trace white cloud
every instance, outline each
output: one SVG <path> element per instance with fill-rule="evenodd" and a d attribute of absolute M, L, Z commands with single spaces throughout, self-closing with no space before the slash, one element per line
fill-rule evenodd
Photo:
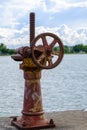
<path fill-rule="evenodd" d="M 56 34 L 58 34 L 58 31 L 57 33 L 58 29 L 57 27 L 53 28 L 47 28 L 49 27 L 45 28 L 44 26 L 39 26 L 41 27 L 36 27 L 36 35 L 39 35 L 40 33 L 49 32 Z"/>
<path fill-rule="evenodd" d="M 21 45 L 21 46 L 26 44 L 29 43 L 29 28 L 26 22 L 25 22 L 26 20 L 24 19 L 26 15 L 27 14 L 32 11 L 37 11 L 40 13 L 40 11 L 44 12 L 44 14 L 40 14 L 40 18 L 43 20 L 45 20 L 44 19 L 43 15 L 47 17 L 47 13 L 49 15 L 48 18 L 51 22 L 53 19 L 55 24 L 55 20 L 54 13 L 57 12 L 58 12 L 66 10 L 70 8 L 77 7 L 87 7 L 87 0 L 79 0 L 76 2 L 75 2 L 76 0 L 59 0 L 61 1 L 56 0 L 37 0 L 39 1 L 33 0 L 7 0 L 9 1 L 3 0 L 0 5 L 0 41 L 1 42 L 5 43 L 7 45 Z M 64 43 L 64 44 L 73 45 L 77 43 L 77 41 L 83 41 L 83 43 L 87 43 L 84 41 L 87 41 L 87 35 L 86 33 L 81 31 L 80 35 L 78 32 L 79 31 L 75 31 L 71 29 L 67 26 L 65 25 L 61 25 L 63 26 L 53 28 L 47 27 L 42 26 L 36 27 L 36 36 L 41 33 L 45 32 L 49 32 L 53 33 L 57 35 L 61 38 Z M 16 25 L 19 25 L 20 30 L 16 28 Z M 44 21 L 44 25 L 45 23 L 47 21 Z M 23 23 L 24 21 L 25 25 Z M 82 21 L 81 24 L 82 26 Z M 48 3 L 46 2 L 48 1 Z M 40 20 L 39 21 L 40 23 Z"/>
<path fill-rule="evenodd" d="M 15 48 L 18 44 L 19 45 L 23 46 L 23 44 L 26 45 L 24 44 L 29 42 L 29 38 L 28 29 L 27 27 L 23 27 L 21 30 L 6 28 L 0 28 L 0 43 L 3 43 L 7 45 L 8 46 L 13 46 L 14 44 Z"/>
<path fill-rule="evenodd" d="M 71 46 L 77 44 L 84 43 L 82 44 L 87 44 L 86 42 L 87 40 L 87 34 L 84 32 L 87 32 L 87 29 L 86 28 L 81 30 L 80 28 L 81 32 L 79 33 L 78 34 L 79 30 L 79 28 L 77 31 L 70 28 L 66 25 L 61 25 L 60 27 L 50 28 L 46 28 L 42 26 L 41 27 L 37 27 L 36 30 L 36 36 L 41 33 L 48 32 L 54 33 L 55 34 L 60 38 L 61 38 L 62 41 L 64 45 L 68 45 Z"/>
<path fill-rule="evenodd" d="M 18 24 L 19 24 L 18 20 L 26 15 L 26 13 L 27 13 L 32 10 L 34 10 L 42 6 L 43 1 L 42 0 L 38 0 L 38 2 L 35 0 L 30 1 L 32 0 L 25 0 L 27 1 L 23 0 L 9 0 L 11 1 L 2 0 L 5 1 L 1 3 L 0 8 L 0 13 L 1 11 L 0 15 L 1 19 L 0 20 L 1 25 L 0 26 L 10 26 L 12 28 L 16 27 L 14 26 Z"/>
<path fill-rule="evenodd" d="M 50 7 L 49 8 L 50 3 L 47 7 L 45 4 L 45 11 L 48 12 L 53 12 L 51 13 L 55 12 L 53 13 L 58 12 L 71 8 L 76 7 L 86 7 L 87 9 L 87 1 L 83 1 L 75 2 L 74 0 L 74 2 L 71 0 L 59 0 L 61 1 L 55 0 L 52 0 L 48 1 L 53 3 L 53 5 L 52 3 Z"/>
<path fill-rule="evenodd" d="M 64 45 L 70 45 L 68 46 L 82 43 L 84 44 L 87 44 L 86 41 L 87 43 L 87 33 L 86 35 L 87 29 L 82 29 L 75 31 L 77 30 L 73 30 L 66 25 L 61 25 L 61 26 L 53 28 L 43 27 L 45 26 L 36 27 L 36 36 L 42 33 L 47 32 L 53 33 L 57 35 L 60 39 L 61 38 L 62 41 Z M 0 42 L 6 43 L 5 44 L 8 46 L 20 47 L 22 46 L 29 45 L 29 38 L 28 29 L 26 26 L 25 28 L 23 27 L 20 31 L 16 29 L 10 29 L 12 30 L 8 29 L 7 30 L 5 29 L 0 29 L 0 32 L 3 32 L 1 33 L 0 34 Z M 16 36 L 17 33 L 17 38 Z"/>
<path fill-rule="evenodd" d="M 35 0 L 29 1 L 31 0 L 25 0 L 27 1 L 23 0 L 12 0 L 8 2 L 7 1 L 3 3 L 5 4 L 1 4 L 6 7 L 6 6 L 10 9 L 17 10 L 15 9 L 20 10 L 21 8 L 21 11 L 26 11 L 31 10 L 31 9 L 40 7 L 43 1 L 42 0 L 38 0 L 38 2 Z"/>
<path fill-rule="evenodd" d="M 8 29 L 4 28 L 0 28 L 0 36 L 4 37 L 5 38 L 9 38 L 7 37 L 12 38 L 14 35 L 15 31 L 11 29 L 7 28 Z"/>

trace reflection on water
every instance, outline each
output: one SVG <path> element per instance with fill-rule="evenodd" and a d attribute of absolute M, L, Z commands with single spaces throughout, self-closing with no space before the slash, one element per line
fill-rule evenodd
<path fill-rule="evenodd" d="M 86 109 L 87 107 L 87 100 L 86 102 L 87 96 L 87 56 L 86 54 L 82 54 L 80 55 L 65 55 L 62 62 L 61 62 L 59 66 L 51 70 L 43 70 L 42 72 L 41 85 L 42 89 L 43 105 L 45 111 L 58 111 L 76 109 Z M 0 56 L 0 116 L 5 116 L 20 115 L 21 113 L 23 103 L 24 83 L 23 74 L 22 70 L 19 70 L 19 66 L 20 62 L 16 62 L 12 60 L 10 56 Z"/>

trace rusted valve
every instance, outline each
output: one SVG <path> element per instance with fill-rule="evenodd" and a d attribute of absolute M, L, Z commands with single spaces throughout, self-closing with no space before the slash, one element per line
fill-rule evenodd
<path fill-rule="evenodd" d="M 57 66 L 61 61 L 63 57 L 63 46 L 62 42 L 59 37 L 58 38 L 55 34 L 49 33 L 43 33 L 39 35 L 36 37 L 34 37 L 35 33 L 35 28 L 34 30 L 35 23 L 34 19 L 35 21 L 34 13 L 31 13 L 30 16 L 30 47 L 28 46 L 22 47 L 18 49 L 18 55 L 11 57 L 16 61 L 22 61 L 22 63 L 20 65 L 20 70 L 21 68 L 24 72 L 25 85 L 24 94 L 24 100 L 23 105 L 22 116 L 21 117 L 16 119 L 16 120 L 12 119 L 12 124 L 22 130 L 24 129 L 25 130 L 41 128 L 45 128 L 54 127 L 55 125 L 53 119 L 49 120 L 49 121 L 45 118 L 45 114 L 44 114 L 42 102 L 41 87 L 40 82 L 41 74 L 41 70 L 44 69 L 51 69 Z"/>
<path fill-rule="evenodd" d="M 38 66 L 43 69 L 51 69 L 57 66 L 61 61 L 63 57 L 63 46 L 62 42 L 59 37 L 54 34 L 50 33 L 43 33 L 37 36 L 37 37 L 33 39 L 32 44 L 31 50 L 33 62 Z M 42 53 L 40 54 L 39 55 L 38 57 L 37 54 L 34 53 L 38 50 L 38 51 Z M 40 39 L 42 40 L 39 47 L 38 44 L 40 43 L 38 43 Z M 51 43 L 49 43 L 50 39 L 51 37 L 52 39 Z M 53 47 L 58 47 L 58 50 L 54 50 L 56 49 Z"/>

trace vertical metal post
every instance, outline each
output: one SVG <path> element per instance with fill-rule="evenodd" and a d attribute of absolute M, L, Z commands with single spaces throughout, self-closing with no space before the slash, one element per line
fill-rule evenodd
<path fill-rule="evenodd" d="M 24 88 L 25 86 L 24 93 L 24 99 L 22 115 L 20 118 L 14 118 L 11 123 L 18 128 L 20 129 L 18 130 L 29 130 L 44 128 L 48 128 L 55 127 L 55 125 L 52 119 L 49 121 L 45 118 L 45 114 L 44 114 L 42 102 L 41 89 L 40 81 L 41 75 L 41 68 L 40 68 L 35 64 L 34 63 L 32 59 L 32 55 L 31 54 L 29 58 L 28 54 L 27 57 L 22 57 L 21 60 L 23 61 L 20 65 L 20 70 L 21 68 L 24 72 L 25 85 Z M 32 46 L 31 43 L 35 36 L 35 15 L 34 13 L 30 13 L 30 47 Z M 23 47 L 22 50 L 25 55 L 24 51 L 25 47 Z M 16 58 L 18 61 L 17 57 L 13 57 L 14 61 Z M 31 49 L 32 48 L 26 47 L 27 49 Z"/>
<path fill-rule="evenodd" d="M 31 12 L 33 13 L 30 13 L 30 47 L 31 45 L 32 40 L 35 38 L 35 13 Z"/>

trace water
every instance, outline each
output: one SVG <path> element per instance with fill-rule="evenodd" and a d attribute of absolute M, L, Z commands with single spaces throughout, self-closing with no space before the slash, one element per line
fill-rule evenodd
<path fill-rule="evenodd" d="M 41 83 L 43 102 L 43 106 L 45 111 L 58 111 L 83 109 L 87 109 L 87 65 L 87 55 L 85 54 L 79 54 L 75 55 L 65 55 L 62 62 L 61 62 L 59 66 L 51 70 L 43 70 L 42 73 Z M 5 116 L 20 115 L 21 113 L 23 103 L 24 83 L 23 74 L 22 70 L 19 70 L 19 66 L 20 62 L 16 62 L 12 60 L 10 56 L 0 56 L 0 100 L 0 116 Z"/>

